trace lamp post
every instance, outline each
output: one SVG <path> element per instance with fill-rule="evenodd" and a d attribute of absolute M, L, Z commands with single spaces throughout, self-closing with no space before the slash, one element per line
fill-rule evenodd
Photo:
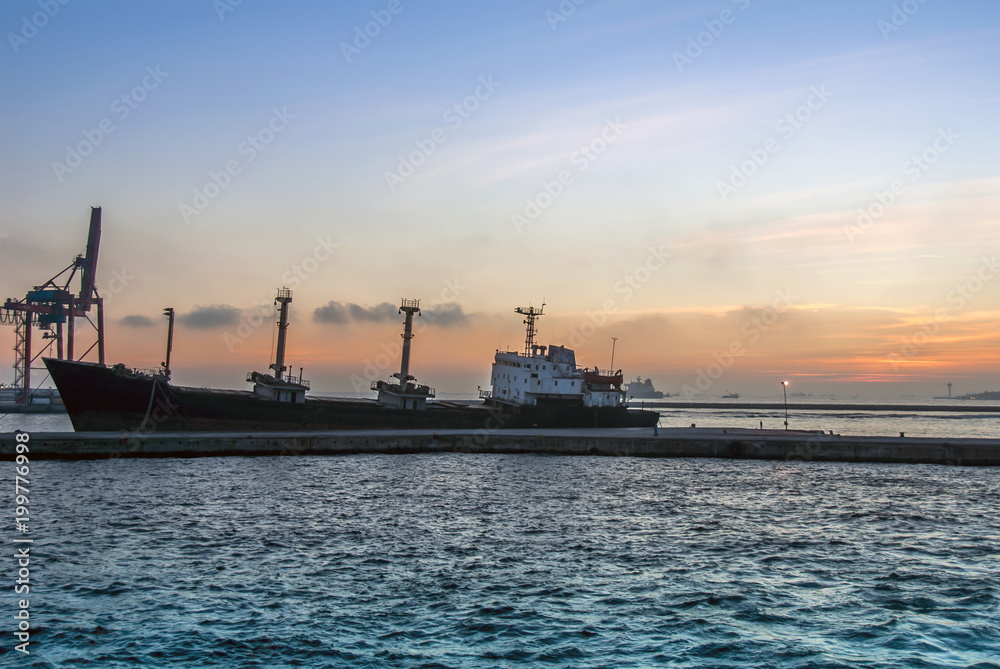
<path fill-rule="evenodd" d="M 787 397 L 787 391 L 788 381 L 782 381 L 781 384 L 783 389 L 784 405 L 785 418 L 784 423 L 785 430 L 788 430 L 788 420 Z"/>

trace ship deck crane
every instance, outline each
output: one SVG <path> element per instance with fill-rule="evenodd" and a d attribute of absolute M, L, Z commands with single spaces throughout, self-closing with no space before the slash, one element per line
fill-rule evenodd
<path fill-rule="evenodd" d="M 103 299 L 97 291 L 96 274 L 101 232 L 101 207 L 92 207 L 86 253 L 77 256 L 69 266 L 43 284 L 35 286 L 23 299 L 8 298 L 0 308 L 0 323 L 13 324 L 15 329 L 14 387 L 21 389 L 17 399 L 18 403 L 28 403 L 31 393 L 31 373 L 33 363 L 55 345 L 57 359 L 82 360 L 96 348 L 99 364 L 105 363 Z M 80 356 L 76 356 L 77 343 L 76 318 L 85 318 L 96 332 L 96 339 Z M 44 343 L 37 352 L 32 351 L 32 328 L 41 330 Z M 79 271 L 80 277 L 80 291 L 74 294 L 69 287 Z M 91 308 L 96 308 L 96 324 L 90 319 Z"/>

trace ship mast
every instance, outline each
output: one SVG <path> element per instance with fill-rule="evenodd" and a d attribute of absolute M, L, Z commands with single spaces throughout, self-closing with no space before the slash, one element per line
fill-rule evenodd
<path fill-rule="evenodd" d="M 410 375 L 409 370 L 411 342 L 414 336 L 412 329 L 413 314 L 420 314 L 419 300 L 403 298 L 398 313 L 405 313 L 404 331 L 402 335 L 403 343 L 400 372 L 391 375 L 399 382 L 372 381 L 371 390 L 377 391 L 379 404 L 389 408 L 411 410 L 425 410 L 428 398 L 435 396 L 435 390 L 429 386 L 417 384 L 414 376 Z"/>
<path fill-rule="evenodd" d="M 543 303 L 542 307 L 537 309 L 530 306 L 526 308 L 521 307 L 515 308 L 515 313 L 521 314 L 526 316 L 524 323 L 526 326 L 526 335 L 524 356 L 531 357 L 536 346 L 534 342 L 537 331 L 535 324 L 536 319 L 542 316 L 545 304 Z"/>
<path fill-rule="evenodd" d="M 277 324 L 278 331 L 275 363 L 269 366 L 275 372 L 274 376 L 276 381 L 280 381 L 284 372 L 287 368 L 284 363 L 285 359 L 286 335 L 288 324 L 288 305 L 292 300 L 291 291 L 286 287 L 279 290 L 275 299 L 274 303 L 279 306 L 279 316 Z"/>
<path fill-rule="evenodd" d="M 404 333 L 401 335 L 403 342 L 400 373 L 392 375 L 399 380 L 401 389 L 405 389 L 407 382 L 416 379 L 409 374 L 409 363 L 410 357 L 411 341 L 414 336 L 412 332 L 412 322 L 414 313 L 420 314 L 419 300 L 403 298 L 399 309 L 399 313 L 405 313 Z"/>
<path fill-rule="evenodd" d="M 278 290 L 274 303 L 280 308 L 277 323 L 278 333 L 275 360 L 269 367 L 274 372 L 273 376 L 254 371 L 247 374 L 247 382 L 254 384 L 254 394 L 262 399 L 281 402 L 304 403 L 306 392 L 309 388 L 309 383 L 301 378 L 303 373 L 297 378 L 291 373 L 284 375 L 285 370 L 289 369 L 285 364 L 286 336 L 288 324 L 288 306 L 292 299 L 292 293 L 286 286 Z"/>
<path fill-rule="evenodd" d="M 166 352 L 165 361 L 161 363 L 163 370 L 162 375 L 169 382 L 171 374 L 170 367 L 170 358 L 171 356 L 175 314 L 173 308 L 169 307 L 163 309 L 163 315 L 168 316 L 168 331 Z"/>

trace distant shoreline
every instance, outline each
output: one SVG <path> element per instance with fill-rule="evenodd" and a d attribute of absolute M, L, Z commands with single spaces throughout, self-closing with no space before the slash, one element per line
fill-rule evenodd
<path fill-rule="evenodd" d="M 1000 413 L 1000 405 L 929 405 L 899 404 L 796 403 L 787 403 L 787 410 L 809 410 L 876 412 L 954 412 L 977 413 Z M 652 408 L 663 409 L 744 409 L 751 410 L 784 411 L 786 405 L 779 403 L 732 402 L 693 402 L 643 401 L 631 400 L 630 406 L 643 402 Z"/>

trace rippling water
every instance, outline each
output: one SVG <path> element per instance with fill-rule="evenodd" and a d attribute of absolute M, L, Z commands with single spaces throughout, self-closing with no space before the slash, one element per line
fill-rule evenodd
<path fill-rule="evenodd" d="M 433 455 L 272 458 L 147 459 L 32 463 L 33 653 L 23 666 L 50 667 L 648 667 L 999 667 L 1000 471 L 992 468 L 534 456 L 437 454 Z M 21 661 L 7 640 L 0 661 Z"/>

